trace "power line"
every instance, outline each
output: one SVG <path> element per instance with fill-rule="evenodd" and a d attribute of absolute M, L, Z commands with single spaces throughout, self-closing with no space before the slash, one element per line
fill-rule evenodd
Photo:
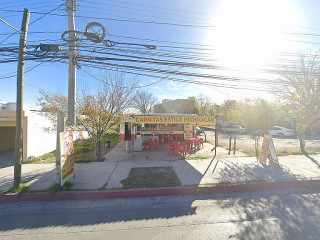
<path fill-rule="evenodd" d="M 86 18 L 100 20 L 106 20 L 122 22 L 141 23 L 149 24 L 164 25 L 176 26 L 183 27 L 188 27 L 202 29 L 210 29 L 214 28 L 214 26 L 206 25 L 198 25 L 186 24 L 182 24 L 166 22 L 161 22 L 151 21 L 139 19 L 129 19 L 131 18 L 125 19 L 117 18 L 99 17 L 89 16 L 85 16 Z M 66 17 L 68 15 L 64 14 L 50 13 L 50 15 L 58 16 L 62 17 Z M 31 13 L 36 14 L 44 14 L 43 12 L 33 11 L 31 11 Z"/>
<path fill-rule="evenodd" d="M 45 63 L 46 62 L 42 62 L 38 64 L 32 67 L 31 67 L 27 70 L 24 72 L 26 73 L 31 71 L 37 67 Z M 7 76 L 3 76 L 1 77 L 0 75 L 0 79 L 6 79 L 14 77 L 18 76 L 16 75 L 18 74 L 14 74 L 12 73 L 11 75 Z"/>
<path fill-rule="evenodd" d="M 42 16 L 38 18 L 29 24 L 31 25 L 40 20 L 47 15 L 54 11 L 59 9 L 60 7 L 64 5 L 65 4 L 60 4 L 59 6 L 46 13 Z"/>
<path fill-rule="evenodd" d="M 211 17 L 214 15 L 212 14 L 201 12 L 188 11 L 177 9 L 167 8 L 163 7 L 155 6 L 148 5 L 135 3 L 123 1 L 117 1 L 117 3 L 123 3 L 127 6 L 124 8 L 128 8 L 127 5 L 129 4 L 139 6 L 146 7 L 154 9 L 160 9 L 167 10 L 171 11 L 180 12 L 191 14 L 197 14 L 203 16 L 203 15 L 207 15 Z M 84 2 L 93 3 L 103 5 L 109 5 L 111 4 L 97 2 L 91 1 L 81 0 Z M 113 0 L 112 3 L 114 4 Z M 109 0 L 105 0 L 107 1 Z"/>
<path fill-rule="evenodd" d="M 10 24 L 5 21 L 1 18 L 0 17 L 0 21 L 1 21 L 11 28 L 13 29 L 19 33 L 21 33 L 21 31 L 17 29 Z"/>
<path fill-rule="evenodd" d="M 155 18 L 160 19 L 158 18 L 172 21 L 177 21 L 177 19 L 165 17 L 159 17 L 154 15 L 144 14 L 140 12 L 139 11 L 139 16 L 142 17 Z M 121 10 L 117 9 L 116 11 L 114 10 L 111 12 L 123 13 L 128 14 L 132 14 L 136 15 L 137 13 L 136 11 L 135 13 Z M 204 20 L 199 18 L 188 17 L 184 16 L 184 18 L 188 18 L 189 21 L 183 20 L 181 21 L 180 19 L 180 22 L 193 23 L 194 21 L 189 20 L 192 19 Z M 82 10 L 83 12 L 88 13 L 101 15 L 105 15 L 105 13 L 98 12 L 86 10 Z M 116 14 L 108 13 L 108 16 L 121 17 L 123 17 Z M 85 6 L 85 8 L 102 9 L 98 7 L 92 6 Z M 209 21 L 209 19 L 206 19 L 206 21 Z M 110 10 L 109 8 L 106 10 Z M 112 5 L 111 5 L 109 6 L 114 6 Z M 130 9 L 132 9 L 131 7 Z"/>
<path fill-rule="evenodd" d="M 35 20 L 31 23 L 30 22 L 29 27 L 33 24 L 47 15 L 52 13 L 52 12 L 56 10 L 62 6 L 62 4 L 60 5 L 56 8 L 52 10 L 48 11 L 50 12 L 44 13 L 44 15 Z M 15 34 L 12 34 L 10 35 L 2 41 L 0 43 L 1 44 L 13 36 Z"/>

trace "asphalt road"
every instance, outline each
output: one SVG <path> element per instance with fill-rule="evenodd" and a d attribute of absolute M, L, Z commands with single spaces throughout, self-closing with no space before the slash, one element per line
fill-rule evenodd
<path fill-rule="evenodd" d="M 320 233 L 320 211 L 319 192 L 294 191 L 254 193 L 248 194 L 209 196 L 165 197 L 147 198 L 121 199 L 83 201 L 31 202 L 24 202 L 0 205 L 0 239 L 127 239 L 248 239 L 319 239 Z"/>

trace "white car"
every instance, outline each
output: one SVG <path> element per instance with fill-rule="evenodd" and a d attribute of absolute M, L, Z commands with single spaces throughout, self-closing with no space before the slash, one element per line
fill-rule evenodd
<path fill-rule="evenodd" d="M 271 130 L 269 131 L 269 135 L 281 137 L 292 137 L 296 136 L 296 132 L 293 130 L 282 127 L 277 126 L 273 126 Z"/>
<path fill-rule="evenodd" d="M 230 125 L 222 127 L 222 132 L 225 133 L 240 133 L 240 134 L 245 132 L 245 128 L 241 127 L 243 126 L 235 125 Z"/>

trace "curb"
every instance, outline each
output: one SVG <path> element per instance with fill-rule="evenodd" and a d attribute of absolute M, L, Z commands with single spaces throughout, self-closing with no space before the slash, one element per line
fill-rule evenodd
<path fill-rule="evenodd" d="M 200 187 L 180 187 L 158 188 L 139 189 L 121 190 L 91 191 L 75 191 L 51 193 L 48 192 L 32 193 L 0 194 L 0 202 L 9 203 L 21 201 L 45 201 L 68 200 L 86 200 L 103 199 L 120 198 L 143 197 L 190 195 L 232 193 L 265 191 L 270 190 L 280 190 L 298 188 L 320 188 L 320 179 L 315 180 L 284 181 L 270 182 L 249 183 L 229 185 L 220 185 Z"/>

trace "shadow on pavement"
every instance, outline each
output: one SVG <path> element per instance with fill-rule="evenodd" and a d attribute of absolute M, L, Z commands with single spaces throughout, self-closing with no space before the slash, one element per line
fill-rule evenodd
<path fill-rule="evenodd" d="M 309 155 L 307 154 L 304 155 L 319 167 L 317 168 L 320 168 L 320 166 L 319 162 Z"/>
<path fill-rule="evenodd" d="M 319 239 L 320 226 L 319 222 L 320 208 L 319 195 L 295 194 L 294 193 L 288 194 L 285 193 L 280 195 L 272 195 L 265 197 L 256 197 L 252 198 L 248 197 L 242 198 L 238 198 L 237 201 L 225 202 L 221 202 L 220 206 L 223 208 L 229 209 L 232 203 L 233 209 L 232 213 L 241 217 L 238 223 L 240 232 L 230 237 L 232 239 L 244 239 L 248 240 L 265 239 Z"/>
<path fill-rule="evenodd" d="M 191 207 L 192 201 L 189 201 L 181 203 L 164 205 L 156 204 L 152 204 L 151 207 L 146 208 L 142 205 L 138 206 L 128 206 L 100 207 L 91 208 L 87 205 L 82 208 L 77 208 L 77 202 L 74 203 L 75 207 L 69 208 L 45 210 L 40 207 L 30 213 L 30 210 L 27 214 L 22 211 L 22 213 L 18 212 L 5 214 L 0 215 L 0 231 L 5 231 L 27 229 L 34 229 L 48 227 L 62 226 L 67 228 L 73 226 L 92 226 L 94 229 L 94 225 L 101 224 L 121 222 L 126 222 L 136 220 L 151 221 L 154 219 L 167 219 L 190 215 L 194 215 L 196 211 L 196 207 Z M 86 201 L 88 205 L 91 202 Z"/>
<path fill-rule="evenodd" d="M 216 170 L 216 165 L 214 169 L 216 175 L 220 178 L 220 182 L 230 182 L 234 183 L 238 182 L 263 181 L 271 181 L 292 180 L 296 180 L 297 176 L 285 168 L 281 167 L 278 165 L 269 165 L 263 167 L 255 161 L 253 161 L 250 163 L 238 163 L 231 160 L 229 161 L 226 159 L 219 159 L 217 164 L 223 165 L 225 166 L 220 166 L 219 171 Z M 241 159 L 238 160 L 241 161 Z"/>

